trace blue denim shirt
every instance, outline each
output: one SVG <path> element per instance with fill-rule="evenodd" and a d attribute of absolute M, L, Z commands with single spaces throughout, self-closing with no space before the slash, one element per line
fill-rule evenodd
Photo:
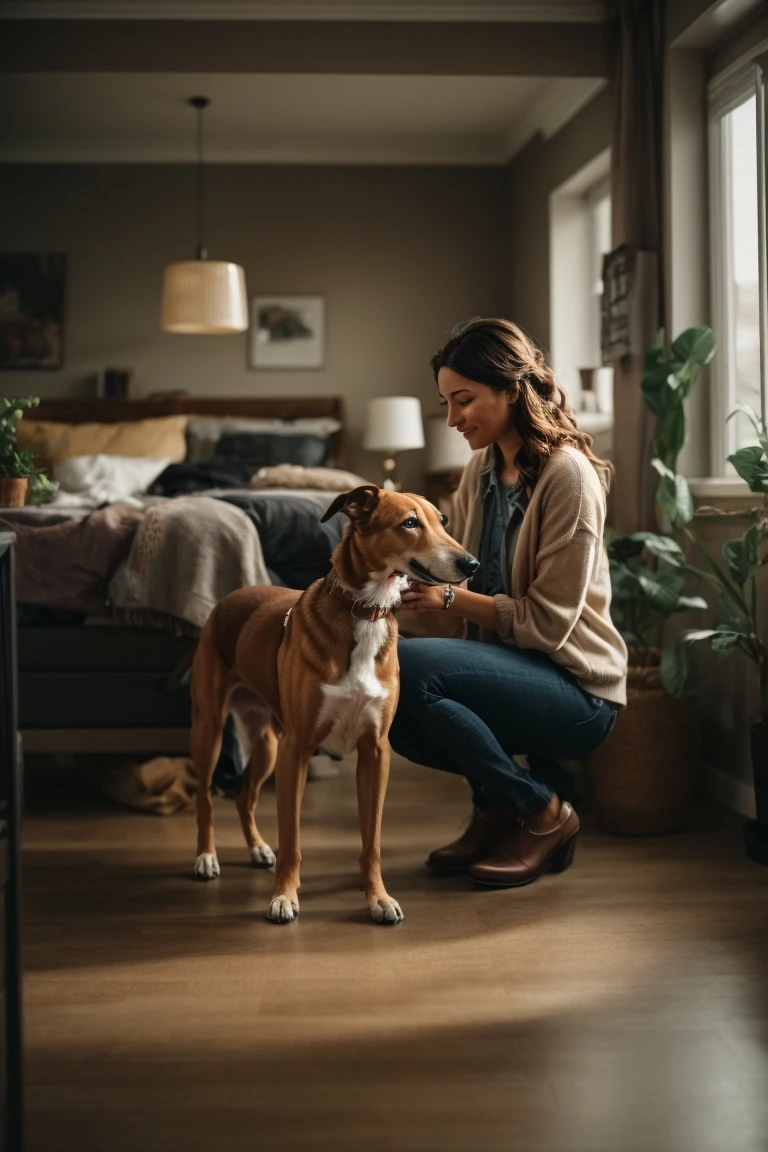
<path fill-rule="evenodd" d="M 481 473 L 479 495 L 484 509 L 478 558 L 481 565 L 467 586 L 470 590 L 485 595 L 513 595 L 510 574 L 519 531 L 528 505 L 528 499 L 522 479 L 510 486 L 503 485 L 499 479 L 500 454 L 496 451 L 496 466 Z M 469 623 L 467 629 L 467 638 L 500 642 L 498 634 Z"/>

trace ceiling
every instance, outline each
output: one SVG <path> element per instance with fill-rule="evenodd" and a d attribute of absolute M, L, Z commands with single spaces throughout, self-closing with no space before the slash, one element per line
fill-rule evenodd
<path fill-rule="evenodd" d="M 205 114 L 206 159 L 213 163 L 349 163 L 503 165 L 537 132 L 551 137 L 605 85 L 601 79 L 504 76 L 417 76 L 278 74 L 58 73 L 22 73 L 0 76 L 0 161 L 68 163 L 183 163 L 195 160 L 195 113 L 185 104 L 189 95 L 207 95 L 213 102 Z"/>
<path fill-rule="evenodd" d="M 587 22 L 600 22 L 605 16 L 605 0 L 493 0 L 489 3 L 465 0 L 336 0 L 332 3 L 326 0 L 3 0 L 0 10 L 0 19 L 174 19 L 193 20 L 206 19 L 321 20 L 448 21 Z"/>

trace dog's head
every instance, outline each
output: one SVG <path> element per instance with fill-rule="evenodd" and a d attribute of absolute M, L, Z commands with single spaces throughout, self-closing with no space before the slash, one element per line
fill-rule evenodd
<path fill-rule="evenodd" d="M 394 574 L 402 574 L 422 584 L 460 583 L 472 575 L 480 563 L 446 532 L 447 518 L 422 496 L 381 489 L 374 485 L 364 485 L 336 498 L 321 519 L 325 521 L 340 510 L 350 518 L 350 531 L 356 533 L 356 544 L 369 577 L 383 580 Z"/>

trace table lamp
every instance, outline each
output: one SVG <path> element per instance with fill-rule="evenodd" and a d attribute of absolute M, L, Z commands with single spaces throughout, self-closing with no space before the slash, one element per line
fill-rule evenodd
<path fill-rule="evenodd" d="M 400 485 L 397 479 L 395 453 L 424 447 L 424 436 L 420 401 L 417 397 L 395 396 L 384 396 L 369 401 L 363 447 L 369 451 L 378 451 L 386 454 L 382 465 L 384 473 L 383 488 L 399 491 Z"/>
<path fill-rule="evenodd" d="M 449 427 L 444 416 L 432 416 L 427 420 L 427 474 L 432 475 L 441 475 L 451 491 L 457 487 L 464 468 L 472 455 L 472 451 L 468 443 L 456 429 Z"/>

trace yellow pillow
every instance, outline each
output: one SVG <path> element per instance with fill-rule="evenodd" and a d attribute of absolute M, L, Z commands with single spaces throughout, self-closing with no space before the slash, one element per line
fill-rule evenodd
<path fill-rule="evenodd" d="M 189 417 L 182 415 L 113 423 L 92 423 L 71 424 L 23 419 L 17 424 L 17 439 L 20 448 L 32 448 L 35 452 L 42 467 L 50 468 L 53 463 L 78 456 L 103 454 L 130 457 L 168 457 L 174 462 L 184 461 L 186 454 L 185 432 Z"/>

